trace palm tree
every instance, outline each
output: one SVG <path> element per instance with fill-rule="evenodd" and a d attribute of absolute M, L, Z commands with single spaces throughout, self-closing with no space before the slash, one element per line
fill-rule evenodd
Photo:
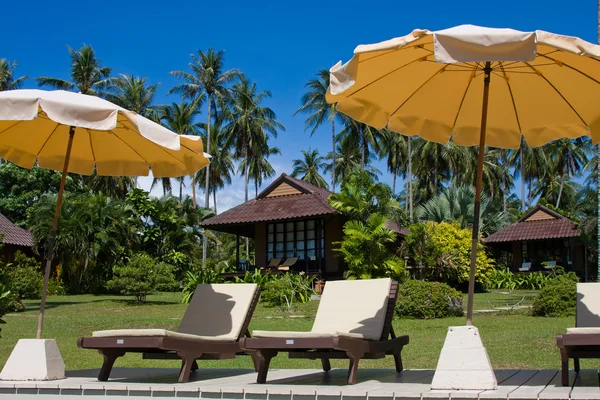
<path fill-rule="evenodd" d="M 349 135 L 345 137 L 341 137 L 337 145 L 337 151 L 334 153 L 329 153 L 326 157 L 326 159 L 332 161 L 325 166 L 325 172 L 334 173 L 334 167 L 335 169 L 335 176 L 342 179 L 336 179 L 343 183 L 354 171 L 362 170 L 361 165 L 361 159 L 362 157 L 361 150 Z M 374 167 L 370 166 L 370 154 L 368 154 L 365 162 L 366 166 L 364 170 L 375 180 L 382 173 Z"/>
<path fill-rule="evenodd" d="M 386 163 L 388 170 L 393 175 L 392 194 L 396 194 L 396 181 L 398 176 L 406 176 L 406 170 L 405 165 L 408 157 L 407 138 L 395 132 L 386 129 L 382 130 L 381 145 L 379 154 L 381 158 L 386 158 Z"/>
<path fill-rule="evenodd" d="M 575 207 L 578 201 L 578 195 L 582 188 L 580 184 L 572 180 L 570 175 L 564 174 L 559 174 L 557 175 L 549 174 L 545 178 L 534 182 L 531 189 L 532 197 L 536 198 L 538 197 L 553 205 L 558 204 L 562 207 L 559 208 L 570 211 Z"/>
<path fill-rule="evenodd" d="M 179 103 L 173 103 L 170 105 L 162 105 L 157 107 L 157 112 L 158 118 L 162 124 L 170 130 L 183 135 L 196 135 L 197 133 L 196 126 L 193 121 L 196 115 L 200 113 L 197 100 L 190 103 L 183 102 Z M 179 198 L 182 200 L 184 181 L 184 177 L 177 178 L 179 185 Z M 164 193 L 166 194 L 167 190 L 164 185 L 166 184 L 169 188 L 168 192 L 170 192 L 171 181 L 167 178 L 161 178 Z M 154 186 L 157 179 L 155 178 L 152 186 Z"/>
<path fill-rule="evenodd" d="M 360 164 L 363 169 L 368 165 L 368 159 L 372 148 L 375 153 L 380 152 L 379 141 L 384 133 L 372 127 L 354 120 L 349 120 L 344 128 L 339 135 L 342 138 L 348 137 L 356 144 L 360 143 L 361 164 Z"/>
<path fill-rule="evenodd" d="M 551 161 L 553 168 L 552 174 L 561 177 L 561 183 L 555 206 L 559 209 L 563 190 L 565 178 L 568 179 L 579 174 L 588 162 L 587 154 L 590 148 L 590 142 L 586 139 L 579 138 L 574 140 L 568 139 L 560 139 L 549 144 L 546 148 L 548 152 L 548 156 Z"/>
<path fill-rule="evenodd" d="M 442 188 L 444 183 L 448 181 L 453 174 L 458 175 L 466 171 L 468 167 L 466 161 L 465 150 L 451 142 L 444 144 L 426 141 L 420 138 L 412 140 L 413 147 L 413 154 L 418 154 L 413 163 L 413 169 L 414 175 L 417 181 L 417 198 L 421 200 L 416 202 L 426 201 L 438 195 Z"/>
<path fill-rule="evenodd" d="M 531 189 L 533 184 L 536 179 L 540 179 L 550 168 L 549 161 L 547 155 L 542 148 L 532 148 L 528 146 L 524 138 L 522 138 L 519 151 L 513 151 L 509 160 L 510 165 L 514 168 L 514 174 L 515 178 L 521 178 L 521 211 L 525 213 L 527 200 L 531 204 L 532 196 Z M 529 194 L 526 197 L 525 190 L 527 184 Z"/>
<path fill-rule="evenodd" d="M 62 90 L 77 91 L 83 94 L 100 96 L 102 90 L 108 87 L 116 82 L 116 78 L 110 78 L 111 69 L 107 67 L 103 67 L 97 58 L 92 47 L 84 44 L 80 49 L 75 50 L 67 46 L 71 59 L 71 81 L 48 77 L 41 77 L 35 78 L 39 86 L 47 86 Z"/>
<path fill-rule="evenodd" d="M 324 169 L 326 164 L 324 160 L 324 157 L 320 156 L 318 150 L 311 150 L 310 148 L 307 150 L 302 150 L 302 153 L 305 159 L 297 159 L 293 160 L 293 171 L 291 176 L 296 177 L 302 175 L 300 179 L 321 188 L 327 189 L 328 187 L 327 183 L 324 178 L 320 175 L 320 171 Z"/>
<path fill-rule="evenodd" d="M 124 200 L 127 194 L 134 186 L 134 178 L 127 176 L 100 176 L 95 173 L 92 175 L 87 177 L 83 177 L 83 182 L 89 186 L 94 193 L 101 193 L 111 198 Z"/>
<path fill-rule="evenodd" d="M 156 121 L 157 114 L 153 104 L 154 97 L 159 84 L 151 85 L 147 84 L 147 78 L 136 77 L 132 75 L 127 75 L 121 74 L 115 81 L 111 82 L 110 88 L 116 93 L 106 93 L 104 98 L 124 108 Z"/>
<path fill-rule="evenodd" d="M 302 106 L 293 114 L 295 115 L 300 112 L 309 114 L 305 121 L 305 130 L 311 129 L 311 136 L 316 132 L 317 128 L 329 121 L 331 122 L 332 158 L 333 167 L 331 168 L 332 178 L 332 191 L 335 192 L 336 178 L 336 159 L 335 155 L 336 149 L 336 138 L 335 125 L 336 119 L 342 119 L 336 109 L 336 104 L 331 104 L 326 101 L 326 95 L 330 82 L 330 76 L 329 71 L 325 69 L 321 69 L 317 73 L 315 78 L 309 80 L 305 85 L 307 92 L 301 97 Z"/>
<path fill-rule="evenodd" d="M 24 76 L 14 79 L 14 70 L 18 64 L 16 61 L 10 62 L 6 59 L 2 58 L 0 61 L 0 91 L 19 89 L 24 81 L 29 78 L 28 76 Z"/>
<path fill-rule="evenodd" d="M 237 170 L 242 174 L 247 165 L 248 170 L 249 180 L 253 180 L 255 185 L 255 198 L 258 194 L 258 187 L 262 184 L 264 179 L 272 178 L 277 173 L 267 159 L 272 155 L 281 154 L 279 147 L 269 147 L 268 142 L 265 142 L 258 145 L 258 148 L 253 148 L 252 151 L 251 156 L 241 160 Z"/>
<path fill-rule="evenodd" d="M 213 195 L 213 201 L 214 213 L 217 214 L 217 190 L 224 188 L 226 184 L 231 184 L 232 176 L 234 172 L 233 155 L 229 141 L 229 132 L 221 127 L 220 120 L 211 126 L 211 132 L 210 136 L 212 152 L 211 157 L 211 165 L 209 181 L 210 183 L 210 190 Z M 206 168 L 197 172 L 194 181 L 199 182 L 205 181 Z M 208 136 L 206 132 L 206 124 L 201 124 L 203 131 L 201 134 L 205 144 Z"/>

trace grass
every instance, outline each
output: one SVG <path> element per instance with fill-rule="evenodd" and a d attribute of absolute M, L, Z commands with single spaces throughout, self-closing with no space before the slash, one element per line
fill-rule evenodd
<path fill-rule="evenodd" d="M 117 296 L 53 296 L 48 299 L 44 331 L 44 337 L 56 338 L 68 369 L 100 368 L 101 356 L 95 351 L 78 349 L 75 342 L 78 337 L 90 335 L 93 330 L 127 328 L 157 328 L 176 329 L 187 306 L 179 303 L 180 293 L 165 293 L 149 297 L 148 304 L 136 304 L 129 298 Z M 554 369 L 559 368 L 559 357 L 555 342 L 555 334 L 574 324 L 574 318 L 548 318 L 530 317 L 523 311 L 514 315 L 476 314 L 474 321 L 481 334 L 495 368 Z M 394 321 L 394 328 L 397 334 L 409 334 L 411 342 L 403 352 L 406 368 L 435 368 L 448 326 L 465 324 L 464 318 L 448 318 L 436 320 L 422 320 L 398 319 Z M 260 305 L 257 309 L 251 325 L 251 329 L 310 331 L 318 302 L 300 305 L 292 314 Z M 32 338 L 36 329 L 38 301 L 26 301 L 28 311 L 17 314 L 10 314 L 5 317 L 7 324 L 2 326 L 2 338 L 0 342 L 0 366 L 3 366 L 18 338 Z M 142 360 L 140 354 L 129 354 L 117 361 L 116 366 L 141 367 L 178 367 L 178 361 Z M 320 363 L 308 360 L 291 360 L 279 355 L 272 362 L 273 368 L 318 368 Z M 497 292 L 475 295 L 475 309 L 489 309 L 492 302 L 504 305 L 507 296 Z M 239 357 L 235 360 L 213 361 L 203 363 L 204 367 L 227 368 L 252 368 L 249 357 Z M 393 359 L 363 361 L 360 366 L 374 368 L 393 368 Z M 585 368 L 598 367 L 595 360 L 582 360 Z M 343 361 L 335 361 L 333 367 L 347 367 Z M 527 293 L 519 291 L 519 300 Z"/>

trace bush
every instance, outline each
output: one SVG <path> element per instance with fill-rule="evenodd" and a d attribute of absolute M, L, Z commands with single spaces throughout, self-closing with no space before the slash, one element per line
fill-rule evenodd
<path fill-rule="evenodd" d="M 463 298 L 461 293 L 454 289 L 443 283 L 417 280 L 409 280 L 402 284 L 399 288 L 398 300 L 395 309 L 397 315 L 401 317 L 411 317 L 421 319 L 443 318 L 449 316 L 463 316 Z"/>
<path fill-rule="evenodd" d="M 114 278 L 107 282 L 107 286 L 110 290 L 114 290 L 126 295 L 133 295 L 138 303 L 146 301 L 147 295 L 155 293 L 159 291 L 170 291 L 177 287 L 177 283 L 174 278 L 173 273 L 173 266 L 162 262 L 158 262 L 148 254 L 139 252 L 133 255 L 130 259 L 127 265 L 118 265 L 113 268 Z"/>
<path fill-rule="evenodd" d="M 198 265 L 190 271 L 186 271 L 184 274 L 182 303 L 189 303 L 197 286 L 200 284 L 205 284 L 220 283 L 224 280 L 220 277 L 221 268 L 227 268 L 227 263 L 224 261 L 224 265 L 211 267 L 208 261 L 206 268 Z"/>
<path fill-rule="evenodd" d="M 312 287 L 314 276 L 307 276 L 303 274 L 294 274 L 287 272 L 278 279 L 271 281 L 267 284 L 265 289 L 261 294 L 261 300 L 274 307 L 281 307 L 288 310 L 293 307 L 293 302 L 297 301 L 301 303 L 308 303 L 312 294 L 314 294 Z"/>
<path fill-rule="evenodd" d="M 22 299 L 40 299 L 43 286 L 43 275 L 40 264 L 34 257 L 28 257 L 21 252 L 16 252 L 13 264 L 7 264 L 8 286 L 11 292 Z"/>
<path fill-rule="evenodd" d="M 247 271 L 242 278 L 236 276 L 235 282 L 240 283 L 256 283 L 261 290 L 262 291 L 266 290 L 268 284 L 279 279 L 277 275 L 269 272 L 265 272 L 258 269 L 253 270 L 255 271 Z"/>
<path fill-rule="evenodd" d="M 570 272 L 563 275 L 559 275 L 549 280 L 533 302 L 532 313 L 535 316 L 557 317 L 574 316 L 576 312 L 576 301 L 577 291 L 576 286 L 578 279 L 574 272 Z"/>

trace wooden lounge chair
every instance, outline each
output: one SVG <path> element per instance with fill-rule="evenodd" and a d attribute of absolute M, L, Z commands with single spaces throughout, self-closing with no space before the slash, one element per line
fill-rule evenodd
<path fill-rule="evenodd" d="M 78 339 L 78 347 L 86 349 L 97 349 L 105 358 L 98 377 L 100 381 L 107 381 L 113 365 L 116 359 L 128 352 L 155 354 L 160 358 L 182 358 L 182 365 L 178 379 L 180 383 L 188 382 L 190 371 L 198 369 L 196 359 L 231 359 L 241 352 L 240 339 L 249 334 L 248 327 L 259 298 L 260 292 L 256 284 L 200 284 L 197 288 L 176 332 L 160 329 L 136 329 L 110 330 L 93 332 L 92 337 Z"/>
<path fill-rule="evenodd" d="M 289 271 L 297 262 L 299 258 L 300 257 L 288 257 L 284 262 L 277 267 L 278 270 L 283 271 Z"/>
<path fill-rule="evenodd" d="M 392 327 L 392 320 L 398 289 L 398 284 L 389 279 L 373 279 L 375 280 L 331 281 L 326 283 L 320 302 L 314 324 L 310 332 L 283 332 L 253 331 L 253 338 L 241 338 L 241 348 L 247 351 L 255 351 L 258 362 L 258 383 L 265 383 L 271 359 L 281 352 L 288 352 L 290 358 L 320 359 L 325 372 L 331 370 L 330 359 L 350 359 L 348 378 L 348 384 L 356 383 L 358 364 L 361 359 L 369 359 L 384 358 L 386 354 L 393 355 L 397 372 L 401 372 L 403 368 L 401 357 L 403 346 L 409 343 L 409 336 L 396 337 Z"/>
<path fill-rule="evenodd" d="M 532 263 L 530 262 L 523 262 L 521 268 L 519 268 L 519 272 L 526 272 L 530 271 Z"/>
<path fill-rule="evenodd" d="M 574 359 L 574 368 L 577 373 L 580 369 L 579 358 L 600 358 L 600 283 L 577 283 L 576 328 L 568 328 L 566 334 L 558 334 L 556 338 L 557 344 L 561 355 L 562 385 L 565 386 L 569 385 L 569 377 L 568 370 L 570 357 Z"/>
<path fill-rule="evenodd" d="M 271 258 L 269 262 L 269 263 L 266 268 L 277 268 L 281 263 L 282 259 L 280 258 Z"/>

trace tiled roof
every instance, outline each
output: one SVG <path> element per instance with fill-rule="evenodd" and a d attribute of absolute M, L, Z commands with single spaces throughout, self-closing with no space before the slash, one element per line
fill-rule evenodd
<path fill-rule="evenodd" d="M 242 224 L 308 217 L 339 213 L 327 203 L 327 199 L 331 192 L 290 176 L 283 174 L 257 196 L 258 197 L 204 221 L 200 224 L 208 228 L 221 225 Z M 303 193 L 272 197 L 266 196 L 282 182 L 288 183 Z"/>
<path fill-rule="evenodd" d="M 19 227 L 14 224 L 7 218 L 4 215 L 0 214 L 0 243 L 29 247 L 33 247 L 33 241 L 32 234 L 24 228 Z"/>
<path fill-rule="evenodd" d="M 532 240 L 551 239 L 559 239 L 579 236 L 580 234 L 576 223 L 565 217 L 543 206 L 538 205 L 517 222 L 495 233 L 484 239 L 484 243 L 493 243 Z M 548 217 L 541 219 L 530 218 L 540 211 Z"/>
<path fill-rule="evenodd" d="M 387 229 L 394 231 L 403 236 L 408 236 L 411 232 L 410 230 L 404 227 L 399 226 L 397 223 L 391 220 L 387 220 L 384 225 Z"/>

